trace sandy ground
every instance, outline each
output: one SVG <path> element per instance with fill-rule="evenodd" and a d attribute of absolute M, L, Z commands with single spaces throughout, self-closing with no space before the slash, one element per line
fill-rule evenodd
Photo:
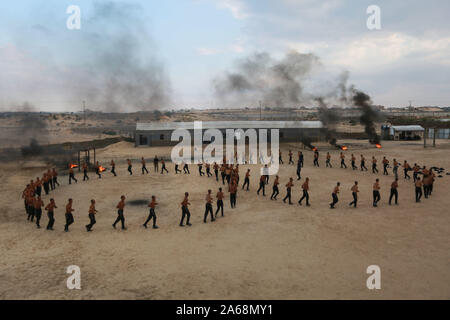
<path fill-rule="evenodd" d="M 312 153 L 307 150 L 303 175 L 311 178 L 311 207 L 290 206 L 280 201 L 285 194 L 284 185 L 290 176 L 295 177 L 295 166 L 283 165 L 279 172 L 282 182 L 278 201 L 256 195 L 259 166 L 252 166 L 251 192 L 238 191 L 237 209 L 230 209 L 228 193 L 225 202 L 225 217 L 203 225 L 204 199 L 208 187 L 216 191 L 219 186 L 213 178 L 199 177 L 196 167 L 191 166 L 191 175 L 174 175 L 172 163 L 168 165 L 170 175 L 155 174 L 149 159 L 149 175 L 141 176 L 138 160 L 141 156 L 152 158 L 155 154 L 169 156 L 170 148 L 135 149 L 131 144 L 122 142 L 105 148 L 97 154 L 104 165 L 112 158 L 117 159 L 119 176 L 114 179 L 108 171 L 100 181 L 92 172 L 90 182 L 83 182 L 77 172 L 78 184 L 68 185 L 67 176 L 60 176 L 62 186 L 51 194 L 57 202 L 55 231 L 38 230 L 34 224 L 27 222 L 20 194 L 27 181 L 43 172 L 46 164 L 28 163 L 1 164 L 0 248 L 0 299 L 395 299 L 450 299 L 450 218 L 449 175 L 437 180 L 432 198 L 415 204 L 413 183 L 400 180 L 400 206 L 388 206 L 387 201 L 392 176 L 377 175 L 381 180 L 381 202 L 378 209 L 371 206 L 371 192 L 375 174 L 338 169 L 338 150 L 332 150 L 334 169 L 324 169 L 324 152 L 321 153 L 321 169 L 312 168 Z M 350 141 L 347 155 L 364 153 L 368 160 L 373 154 L 381 161 L 382 156 L 450 169 L 450 143 L 439 141 L 438 148 L 424 149 L 420 142 L 386 142 L 380 151 L 362 142 Z M 130 200 L 146 199 L 155 194 L 160 204 L 157 208 L 159 230 L 145 229 L 141 226 L 148 213 L 147 208 L 127 206 L 125 211 L 127 231 L 115 230 L 110 226 L 116 217 L 115 207 L 122 193 Z M 178 228 L 181 201 L 186 190 L 191 194 L 192 227 Z M 366 267 L 374 264 L 381 267 L 382 290 L 367 290 L 366 285 Z M 68 290 L 66 286 L 66 268 L 69 264 L 81 267 L 81 290 Z M 74 198 L 75 222 L 69 233 L 63 233 L 64 209 L 68 196 Z M 88 223 L 87 211 L 91 197 L 97 200 L 97 222 L 92 233 L 87 233 L 83 226 Z M 351 197 L 350 187 L 356 178 L 360 184 L 360 204 L 357 210 L 347 207 Z M 335 210 L 329 210 L 330 194 L 337 180 L 342 183 L 340 201 Z M 125 157 L 136 159 L 132 178 L 126 173 Z M 293 192 L 294 202 L 301 196 L 300 182 L 296 180 Z M 298 145 L 283 145 L 286 162 L 288 148 L 298 151 Z M 44 214 L 41 225 L 46 225 L 48 219 Z M 241 177 L 248 167 L 242 166 Z"/>

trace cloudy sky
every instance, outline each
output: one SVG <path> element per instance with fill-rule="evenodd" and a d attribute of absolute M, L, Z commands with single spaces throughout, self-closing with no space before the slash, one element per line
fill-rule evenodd
<path fill-rule="evenodd" d="M 96 108 L 118 90 L 123 90 L 127 81 L 135 83 L 123 100 L 144 94 L 138 83 L 159 87 L 151 90 L 152 108 L 160 104 L 161 108 L 218 107 L 223 105 L 215 95 L 212 83 L 213 79 L 231 69 L 236 61 L 257 52 L 266 52 L 276 59 L 293 50 L 303 53 L 313 53 L 320 58 L 320 66 L 314 69 L 305 81 L 305 88 L 313 93 L 325 90 L 345 71 L 349 72 L 349 82 L 368 93 L 375 103 L 391 107 L 408 105 L 410 100 L 415 106 L 428 105 L 450 106 L 450 0 L 421 1 L 367 0 L 178 0 L 152 1 L 22 0 L 13 2 L 3 0 L 0 4 L 0 110 L 12 110 L 26 101 L 43 111 L 79 111 L 82 100 L 87 100 L 88 107 Z M 68 16 L 66 10 L 69 5 L 78 5 L 81 10 L 81 30 L 67 30 L 66 23 Z M 366 23 L 368 16 L 366 10 L 369 5 L 378 5 L 381 10 L 381 30 L 368 30 Z M 96 92 L 111 76 L 115 79 L 101 97 Z M 116 11 L 102 14 L 112 2 Z M 122 40 L 131 34 L 135 37 L 131 43 Z M 136 98 L 136 105 L 147 103 Z M 139 67 L 132 66 L 133 61 L 138 61 Z M 127 103 L 115 99 L 116 104 Z"/>

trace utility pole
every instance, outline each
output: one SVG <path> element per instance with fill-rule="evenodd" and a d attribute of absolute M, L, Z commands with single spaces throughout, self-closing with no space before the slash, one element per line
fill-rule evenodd
<path fill-rule="evenodd" d="M 260 114 L 260 122 L 262 119 L 262 104 L 261 100 L 259 100 Z"/>
<path fill-rule="evenodd" d="M 427 127 L 425 127 L 423 140 L 424 142 L 424 148 L 426 148 L 427 142 L 427 137 L 429 130 Z"/>
<path fill-rule="evenodd" d="M 84 124 L 86 124 L 86 104 L 84 100 L 83 102 L 83 112 Z"/>

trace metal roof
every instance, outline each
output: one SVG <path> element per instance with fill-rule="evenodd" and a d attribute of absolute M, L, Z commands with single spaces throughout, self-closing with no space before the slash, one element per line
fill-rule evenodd
<path fill-rule="evenodd" d="M 396 131 L 424 131 L 424 128 L 422 126 L 418 125 L 405 125 L 401 126 L 392 126 L 392 129 Z"/>
<path fill-rule="evenodd" d="M 323 128 L 323 125 L 321 121 L 200 121 L 203 129 L 280 129 L 285 128 L 300 129 L 316 129 Z M 153 122 L 149 123 L 136 123 L 136 131 L 159 131 L 181 129 L 194 129 L 194 122 Z"/>

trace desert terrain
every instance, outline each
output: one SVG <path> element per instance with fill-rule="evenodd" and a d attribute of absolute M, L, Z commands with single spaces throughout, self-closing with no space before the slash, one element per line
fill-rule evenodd
<path fill-rule="evenodd" d="M 260 165 L 241 165 L 241 183 L 247 167 L 251 169 L 250 192 L 239 189 L 236 209 L 230 209 L 228 192 L 225 198 L 225 215 L 214 222 L 203 223 L 204 201 L 207 189 L 212 189 L 214 194 L 221 185 L 213 178 L 199 177 L 196 165 L 190 165 L 191 175 L 175 174 L 173 164 L 168 162 L 169 175 L 154 173 L 151 159 L 156 155 L 169 159 L 171 147 L 135 148 L 132 143 L 120 142 L 97 151 L 98 160 L 107 167 L 111 159 L 116 160 L 118 177 L 114 177 L 107 170 L 99 180 L 92 171 L 88 182 L 82 182 L 82 173 L 76 172 L 77 184 L 68 185 L 68 177 L 62 173 L 59 178 L 61 186 L 43 198 L 46 205 L 52 196 L 57 203 L 55 231 L 46 231 L 47 217 L 43 214 L 41 230 L 26 220 L 21 193 L 27 182 L 43 174 L 48 164 L 37 161 L 19 161 L 0 164 L 1 193 L 0 222 L 0 299 L 450 299 L 450 218 L 449 175 L 437 178 L 432 197 L 415 204 L 413 182 L 404 180 L 399 169 L 399 206 L 389 206 L 387 202 L 393 175 L 386 175 L 339 169 L 338 150 L 323 143 L 318 145 L 321 151 L 320 168 L 313 168 L 312 151 L 305 151 L 305 164 L 300 182 L 295 179 L 296 166 L 287 164 L 289 148 L 295 153 L 302 147 L 294 143 L 281 145 L 285 163 L 280 169 L 280 194 L 277 201 L 270 201 L 272 177 L 266 189 L 266 197 L 256 195 Z M 383 155 L 413 164 L 450 168 L 450 142 L 438 140 L 437 147 L 424 149 L 421 142 L 383 142 L 383 149 L 376 149 L 365 140 L 338 141 L 348 145 L 347 162 L 352 152 L 358 157 L 362 152 L 368 160 L 374 154 L 380 163 Z M 159 204 L 156 209 L 159 229 L 145 229 L 141 226 L 149 213 L 145 206 L 125 206 L 126 231 L 114 230 L 111 225 L 117 216 L 115 207 L 123 193 L 130 200 L 148 200 L 154 194 Z M 185 190 L 190 193 L 192 227 L 179 228 L 180 206 Z M 366 267 L 377 264 L 381 269 L 381 290 L 368 290 L 366 286 Z M 81 268 L 81 290 L 68 290 L 66 269 L 71 264 Z M 69 233 L 63 232 L 65 203 L 69 197 L 74 198 L 75 220 Z M 97 223 L 90 234 L 84 228 L 88 221 L 89 199 L 97 200 Z M 297 206 L 305 176 L 310 178 L 310 207 Z M 372 184 L 377 176 L 381 182 L 381 201 L 378 208 L 372 208 Z M 289 177 L 294 177 L 293 206 L 281 203 Z M 350 188 L 355 180 L 359 180 L 360 192 L 358 209 L 350 208 L 351 194 Z M 331 192 L 337 181 L 341 181 L 341 193 L 335 210 L 330 210 Z M 150 174 L 141 175 L 139 158 L 145 156 Z M 331 151 L 334 169 L 325 169 L 325 152 Z M 133 177 L 126 172 L 125 158 L 133 158 Z"/>

